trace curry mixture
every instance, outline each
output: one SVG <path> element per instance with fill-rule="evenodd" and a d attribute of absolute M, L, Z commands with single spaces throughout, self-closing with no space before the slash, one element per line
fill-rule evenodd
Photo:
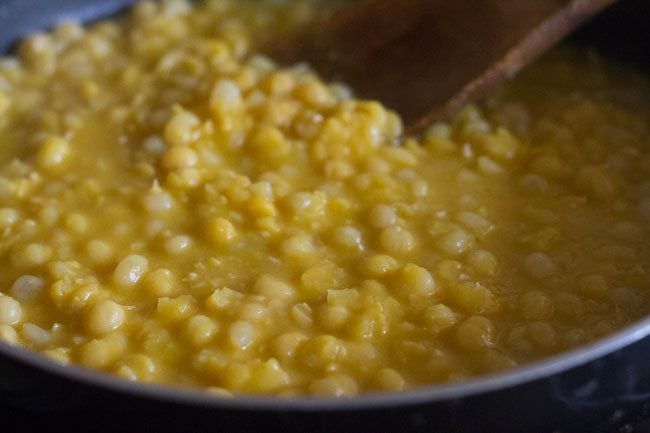
<path fill-rule="evenodd" d="M 306 22 L 320 8 L 316 2 L 206 0 L 196 6 L 184 1 L 141 2 L 122 18 L 85 27 L 69 23 L 22 41 L 14 56 L 0 59 L 0 340 L 42 353 L 56 362 L 102 370 L 130 380 L 199 388 L 219 394 L 258 393 L 286 396 L 346 396 L 450 382 L 512 368 L 584 344 L 644 316 L 650 309 L 650 84 L 644 75 L 602 61 L 595 53 L 566 49 L 553 52 L 480 106 L 469 106 L 448 123 L 435 124 L 419 138 L 404 137 L 400 117 L 376 101 L 357 100 L 344 84 L 323 82 L 307 65 L 279 66 L 253 49 L 260 36 Z"/>

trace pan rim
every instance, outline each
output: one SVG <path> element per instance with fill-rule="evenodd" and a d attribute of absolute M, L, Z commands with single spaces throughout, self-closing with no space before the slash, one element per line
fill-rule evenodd
<path fill-rule="evenodd" d="M 342 410 L 369 410 L 428 404 L 465 398 L 516 387 L 565 372 L 605 357 L 642 340 L 650 337 L 650 315 L 591 343 L 500 373 L 474 377 L 458 383 L 449 384 L 429 385 L 409 390 L 394 392 L 371 393 L 349 398 L 327 398 L 307 397 L 289 398 L 273 396 L 259 396 L 247 394 L 226 397 L 210 393 L 205 390 L 129 381 L 107 373 L 91 370 L 75 365 L 62 365 L 27 349 L 0 342 L 0 356 L 14 360 L 45 373 L 84 385 L 118 393 L 152 400 L 207 408 L 270 411 L 327 412 Z"/>

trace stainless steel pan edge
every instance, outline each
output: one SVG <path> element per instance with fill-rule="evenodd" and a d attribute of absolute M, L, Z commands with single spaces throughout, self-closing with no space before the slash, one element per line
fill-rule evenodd
<path fill-rule="evenodd" d="M 0 0 L 0 52 L 5 52 L 11 48 L 16 41 L 32 32 L 49 28 L 55 24 L 68 21 L 85 22 L 112 15 L 138 0 Z"/>
<path fill-rule="evenodd" d="M 222 397 L 197 390 L 178 388 L 126 381 L 110 375 L 74 366 L 66 366 L 55 363 L 44 357 L 20 348 L 11 346 L 0 342 L 0 355 L 25 364 L 44 372 L 72 380 L 91 384 L 121 393 L 200 406 L 230 408 L 236 409 L 317 411 L 356 410 L 377 409 L 391 406 L 412 405 L 465 398 L 502 389 L 507 389 L 574 369 L 607 356 L 650 337 L 650 317 L 592 343 L 507 372 L 468 380 L 457 384 L 436 385 L 397 393 L 377 393 L 348 399 L 332 398 L 284 398 L 249 396 Z M 650 358 L 647 368 L 650 370 Z"/>
<path fill-rule="evenodd" d="M 449 386 L 435 386 L 401 394 L 372 395 L 346 400 L 306 399 L 289 400 L 251 397 L 221 398 L 196 392 L 131 383 L 93 372 L 55 365 L 33 354 L 5 346 L 0 348 L 0 399 L 4 405 L 0 412 L 3 425 L 20 425 L 20 430 L 1 430 L 8 432 L 47 432 L 51 431 L 120 432 L 373 432 L 510 433 L 612 433 L 647 410 L 650 393 L 650 339 L 648 335 L 650 319 L 646 319 L 597 343 L 505 374 Z"/>

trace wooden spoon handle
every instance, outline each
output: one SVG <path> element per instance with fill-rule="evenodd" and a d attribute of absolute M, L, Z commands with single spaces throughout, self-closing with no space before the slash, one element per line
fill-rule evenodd
<path fill-rule="evenodd" d="M 432 122 L 445 118 L 468 102 L 478 99 L 503 80 L 513 76 L 518 70 L 590 17 L 617 0 L 362 0 L 323 17 L 303 34 L 288 43 L 280 43 L 271 49 L 271 54 L 284 62 L 308 61 L 327 79 L 344 81 L 352 86 L 359 96 L 376 99 L 399 112 L 411 131 L 421 130 Z"/>

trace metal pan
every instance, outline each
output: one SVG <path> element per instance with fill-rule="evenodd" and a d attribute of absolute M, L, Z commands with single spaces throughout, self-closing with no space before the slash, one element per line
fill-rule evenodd
<path fill-rule="evenodd" d="M 23 431 L 218 432 L 355 432 L 553 433 L 610 433 L 650 409 L 650 321 L 649 317 L 597 342 L 509 372 L 471 380 L 460 384 L 433 386 L 407 392 L 371 395 L 350 399 L 291 399 L 252 397 L 223 398 L 193 391 L 126 382 L 110 376 L 76 367 L 61 366 L 21 349 L 0 344 L 0 425 L 14 428 L 0 427 L 0 431 Z M 0 51 L 9 49 L 18 37 L 36 29 L 46 28 L 64 19 L 91 20 L 113 14 L 135 0 L 0 0 Z M 628 60 L 647 65 L 650 43 L 643 26 L 650 16 L 647 0 L 621 0 L 618 5 L 578 35 L 577 41 L 595 42 Z"/>

